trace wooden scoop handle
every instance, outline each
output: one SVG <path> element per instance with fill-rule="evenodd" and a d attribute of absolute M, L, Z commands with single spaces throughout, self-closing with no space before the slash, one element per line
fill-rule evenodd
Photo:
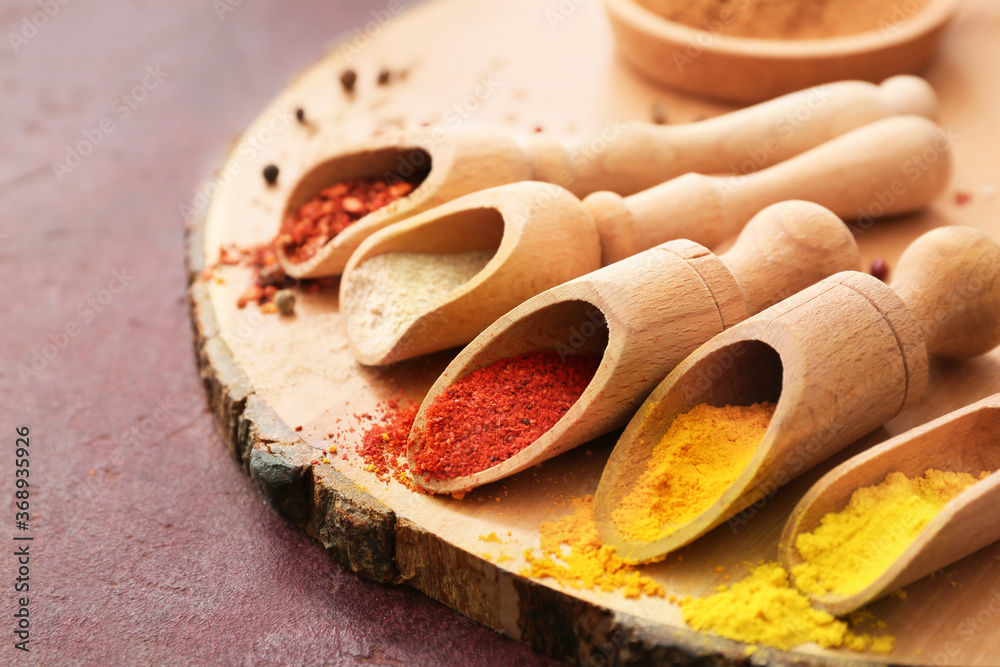
<path fill-rule="evenodd" d="M 531 163 L 532 179 L 560 184 L 579 196 L 606 189 L 626 196 L 686 173 L 748 173 L 787 159 L 856 128 L 893 115 L 910 114 L 936 118 L 939 110 L 936 94 L 927 82 L 912 75 L 892 77 L 879 85 L 858 81 L 846 81 L 816 86 L 708 120 L 688 124 L 668 126 L 610 121 L 597 133 L 569 147 L 542 134 L 525 139 L 525 151 Z"/>
<path fill-rule="evenodd" d="M 908 247 L 898 262 L 891 285 L 917 319 L 925 338 L 928 353 L 954 359 L 973 357 L 988 351 L 1000 343 L 1000 245 L 983 231 L 969 227 L 950 226 L 936 229 L 921 236 Z"/>
<path fill-rule="evenodd" d="M 895 116 L 861 127 L 780 164 L 747 176 L 716 177 L 690 173 L 625 199 L 610 192 L 595 193 L 583 201 L 597 224 L 602 242 L 602 260 L 605 265 L 672 239 L 686 238 L 710 247 L 737 233 L 752 216 L 771 204 L 793 198 L 816 202 L 843 219 L 856 219 L 863 229 L 881 216 L 905 213 L 927 206 L 947 187 L 952 167 L 951 143 L 943 131 L 929 119 L 915 116 Z"/>
<path fill-rule="evenodd" d="M 803 201 L 788 201 L 769 206 L 755 216 L 742 231 L 732 249 L 720 257 L 734 276 L 742 291 L 749 315 L 755 314 L 822 279 L 841 271 L 859 269 L 861 264 L 860 254 L 852 233 L 836 215 L 819 205 Z"/>

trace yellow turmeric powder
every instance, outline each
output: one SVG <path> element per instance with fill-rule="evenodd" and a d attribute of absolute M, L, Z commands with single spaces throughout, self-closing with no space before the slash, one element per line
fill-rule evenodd
<path fill-rule="evenodd" d="M 895 640 L 890 636 L 874 637 L 852 633 L 847 623 L 825 612 L 813 608 L 805 595 L 790 586 L 788 574 L 778 563 L 762 563 L 753 569 L 748 577 L 730 586 L 720 586 L 715 594 L 702 598 L 687 598 L 681 601 L 683 620 L 696 631 L 707 631 L 723 637 L 747 643 L 764 645 L 786 650 L 803 643 L 814 642 L 825 648 L 843 647 L 858 651 L 870 651 L 883 654 L 893 651 Z"/>
<path fill-rule="evenodd" d="M 645 471 L 639 477 L 634 487 L 612 512 L 612 519 L 620 534 L 630 540 L 651 542 L 667 536 L 702 513 L 728 489 L 749 463 L 764 436 L 775 408 L 774 403 L 758 403 L 748 406 L 731 406 L 719 407 L 701 404 L 678 416 L 653 450 Z"/>
<path fill-rule="evenodd" d="M 540 527 L 540 544 L 542 555 L 535 556 L 530 549 L 524 552 L 529 566 L 521 572 L 522 576 L 540 578 L 551 577 L 563 585 L 578 589 L 598 589 L 609 592 L 622 589 L 626 598 L 637 598 L 642 595 L 664 597 L 666 593 L 664 587 L 632 566 L 627 564 L 614 553 L 614 547 L 602 544 L 593 517 L 593 504 L 594 496 L 590 495 L 582 498 L 573 499 L 574 513 L 551 523 L 543 523 Z"/>
<path fill-rule="evenodd" d="M 977 481 L 971 474 L 927 470 L 922 478 L 911 479 L 898 472 L 889 473 L 882 483 L 854 490 L 846 507 L 841 512 L 825 514 L 814 532 L 800 534 L 796 539 L 795 545 L 804 562 L 791 569 L 795 584 L 803 592 L 820 595 L 830 593 L 847 596 L 861 591 L 886 571 L 944 506 L 947 502 Z"/>

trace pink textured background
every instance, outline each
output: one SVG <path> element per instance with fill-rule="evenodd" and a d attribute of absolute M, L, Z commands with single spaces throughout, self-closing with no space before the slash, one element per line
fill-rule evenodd
<path fill-rule="evenodd" d="M 208 175 L 227 144 L 296 72 L 314 61 L 327 41 L 363 22 L 379 2 L 245 0 L 220 20 L 211 0 L 71 1 L 15 53 L 7 36 L 41 8 L 35 1 L 5 0 L 0 6 L 0 255 L 2 319 L 0 334 L 0 541 L 0 648 L 0 664 L 465 664 L 518 665 L 550 662 L 408 589 L 384 587 L 360 578 L 331 560 L 313 540 L 278 517 L 223 446 L 207 409 L 194 360 L 184 297 L 183 223 L 177 206 L 190 202 L 196 182 Z M 12 648 L 14 427 L 31 426 L 32 497 L 31 655 Z M 60 183 L 51 165 L 106 117 L 115 127 Z M 147 67 L 159 68 L 167 77 L 124 119 L 114 101 L 140 83 Z M 36 352 L 70 324 L 75 334 L 37 374 L 21 378 Z M 85 304 L 108 286 L 116 270 L 134 278 L 98 312 Z"/>

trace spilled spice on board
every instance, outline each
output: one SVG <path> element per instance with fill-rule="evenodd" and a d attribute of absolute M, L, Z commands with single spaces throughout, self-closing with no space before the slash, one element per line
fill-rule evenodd
<path fill-rule="evenodd" d="M 625 597 L 634 599 L 643 596 L 666 597 L 664 586 L 642 573 L 636 566 L 627 564 L 616 554 L 613 546 L 602 544 L 593 516 L 594 495 L 572 499 L 574 512 L 554 522 L 543 523 L 540 527 L 540 555 L 529 549 L 524 552 L 528 566 L 519 573 L 523 576 L 537 578 L 553 578 L 562 585 L 577 589 L 598 589 L 608 592 L 622 590 Z"/>
<path fill-rule="evenodd" d="M 387 405 L 389 409 L 379 420 L 366 429 L 357 448 L 358 453 L 366 464 L 366 470 L 374 474 L 380 481 L 387 482 L 392 478 L 412 491 L 423 492 L 420 488 L 415 486 L 409 472 L 407 460 L 407 444 L 410 431 L 419 406 L 414 404 L 405 407 L 399 406 L 396 401 L 389 401 Z"/>
<path fill-rule="evenodd" d="M 221 248 L 218 265 L 238 265 L 248 268 L 252 274 L 250 284 L 237 300 L 237 307 L 242 309 L 251 303 L 257 304 L 263 314 L 278 313 L 278 307 L 274 302 L 275 295 L 280 291 L 296 287 L 302 291 L 314 293 L 339 283 L 339 279 L 335 277 L 315 279 L 295 279 L 286 275 L 279 262 L 273 242 L 245 248 L 230 246 Z M 204 270 L 201 276 L 206 280 L 213 276 L 215 267 Z"/>

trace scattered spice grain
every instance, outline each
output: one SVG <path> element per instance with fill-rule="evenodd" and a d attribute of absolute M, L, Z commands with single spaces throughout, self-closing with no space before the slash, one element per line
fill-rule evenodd
<path fill-rule="evenodd" d="M 284 316 L 289 316 L 295 313 L 296 297 L 294 292 L 289 289 L 283 289 L 276 292 L 273 297 L 273 302 L 278 312 Z"/>
<path fill-rule="evenodd" d="M 755 453 L 766 431 L 775 408 L 775 404 L 766 402 L 745 406 L 716 406 L 700 404 L 677 417 L 652 451 L 649 461 L 632 489 L 612 512 L 612 519 L 619 532 L 630 540 L 650 542 L 662 539 L 701 514 L 725 492 L 743 471 Z"/>
<path fill-rule="evenodd" d="M 304 108 L 300 107 L 296 109 L 295 114 L 297 121 L 301 124 L 306 124 Z"/>
<path fill-rule="evenodd" d="M 279 169 L 276 165 L 270 164 L 265 166 L 262 173 L 264 179 L 267 184 L 271 186 L 275 185 L 277 181 L 279 173 Z"/>
<path fill-rule="evenodd" d="M 539 350 L 501 359 L 471 373 L 440 392 L 426 409 L 423 429 L 412 434 L 414 473 L 428 479 L 449 479 L 485 470 L 510 458 L 531 444 L 557 423 L 583 393 L 600 364 L 600 356 L 593 354 L 568 355 L 565 359 L 551 350 Z"/>
<path fill-rule="evenodd" d="M 389 70 L 384 68 L 379 71 L 377 79 L 377 85 L 382 86 L 389 85 L 391 78 L 391 74 Z"/>
<path fill-rule="evenodd" d="M 346 69 L 341 74 L 339 78 L 340 83 L 345 93 L 350 94 L 354 92 L 357 76 L 356 71 L 352 69 Z"/>

